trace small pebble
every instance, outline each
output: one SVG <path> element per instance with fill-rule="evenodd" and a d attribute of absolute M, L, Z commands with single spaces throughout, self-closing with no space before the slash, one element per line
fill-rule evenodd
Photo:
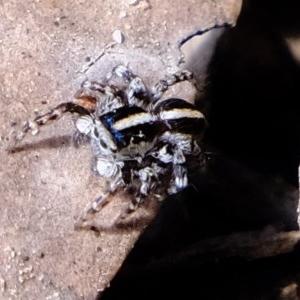
<path fill-rule="evenodd" d="M 139 0 L 129 0 L 128 3 L 130 5 L 137 5 L 139 2 Z"/>
<path fill-rule="evenodd" d="M 121 19 L 126 17 L 127 15 L 126 11 L 121 11 L 119 14 L 119 18 Z"/>
<path fill-rule="evenodd" d="M 120 44 L 123 43 L 123 42 L 125 38 L 123 34 L 120 30 L 115 30 L 112 35 L 113 38 L 116 42 Z"/>

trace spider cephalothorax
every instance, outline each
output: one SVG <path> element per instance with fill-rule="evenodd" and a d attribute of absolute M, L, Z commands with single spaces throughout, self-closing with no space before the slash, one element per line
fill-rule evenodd
<path fill-rule="evenodd" d="M 66 113 L 76 114 L 75 125 L 77 132 L 77 138 L 81 136 L 90 141 L 93 156 L 92 161 L 92 169 L 97 174 L 105 178 L 108 183 L 106 191 L 93 202 L 89 210 L 92 213 L 101 209 L 108 201 L 111 194 L 119 188 L 123 188 L 131 193 L 133 199 L 129 209 L 134 209 L 139 202 L 151 193 L 156 194 L 157 188 L 160 187 L 161 194 L 156 196 L 162 199 L 169 194 L 176 193 L 188 186 L 188 174 L 187 161 L 191 158 L 202 165 L 203 159 L 199 145 L 200 140 L 206 125 L 204 116 L 193 104 L 178 98 L 161 99 L 164 92 L 172 85 L 192 78 L 192 74 L 188 71 L 183 70 L 171 75 L 160 81 L 151 89 L 147 88 L 140 77 L 134 74 L 128 67 L 118 66 L 112 72 L 113 76 L 119 77 L 127 83 L 127 87 L 121 88 L 113 85 L 87 81 L 83 83 L 81 89 L 77 92 L 75 101 L 60 104 L 49 112 L 30 121 L 26 122 L 17 139 L 21 140 L 27 132 L 37 133 L 39 127 L 58 119 Z"/>

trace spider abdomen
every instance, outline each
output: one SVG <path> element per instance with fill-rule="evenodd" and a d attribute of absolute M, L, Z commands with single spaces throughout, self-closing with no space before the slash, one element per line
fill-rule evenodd
<path fill-rule="evenodd" d="M 158 119 L 166 125 L 169 131 L 174 132 L 185 134 L 198 135 L 202 134 L 206 126 L 206 121 L 204 115 L 192 104 L 184 100 L 177 98 L 172 98 L 159 102 L 155 106 L 155 113 L 158 117 Z"/>

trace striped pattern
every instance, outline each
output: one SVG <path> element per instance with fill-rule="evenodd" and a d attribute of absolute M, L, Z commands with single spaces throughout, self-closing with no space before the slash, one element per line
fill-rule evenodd
<path fill-rule="evenodd" d="M 136 126 L 149 123 L 156 121 L 155 120 L 154 116 L 147 112 L 142 112 L 138 113 L 134 113 L 122 119 L 117 120 L 113 125 L 113 128 L 116 130 L 122 130 L 127 129 L 127 128 Z"/>
<path fill-rule="evenodd" d="M 196 109 L 194 105 L 184 100 L 176 98 L 171 98 L 157 103 L 154 108 L 154 112 L 158 117 L 159 120 L 167 126 L 169 131 L 173 132 L 177 132 L 185 134 L 201 135 L 206 126 L 205 116 L 198 110 Z"/>
<path fill-rule="evenodd" d="M 184 118 L 192 118 L 190 119 L 196 118 L 200 119 L 204 118 L 204 115 L 199 111 L 195 109 L 185 108 L 175 108 L 167 111 L 163 111 L 159 114 L 159 118 L 162 120 L 172 120 Z"/>
<path fill-rule="evenodd" d="M 110 133 L 118 148 L 121 149 L 133 144 L 138 145 L 145 142 L 152 142 L 157 136 L 167 131 L 178 133 L 193 135 L 201 135 L 206 126 L 206 122 L 204 116 L 193 104 L 189 103 L 184 100 L 176 98 L 172 98 L 160 102 L 155 105 L 153 113 L 147 112 L 143 108 L 136 106 L 124 106 L 105 114 L 99 118 L 102 123 Z"/>
<path fill-rule="evenodd" d="M 158 129 L 154 121 L 155 117 L 140 107 L 134 106 L 124 106 L 112 112 L 110 112 L 101 116 L 100 119 L 102 123 L 108 130 L 111 134 L 118 148 L 121 149 L 133 144 L 137 145 L 141 143 L 153 141 L 158 133 Z"/>

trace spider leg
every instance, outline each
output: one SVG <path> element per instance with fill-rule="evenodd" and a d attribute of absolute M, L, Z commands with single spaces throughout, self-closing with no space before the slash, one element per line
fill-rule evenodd
<path fill-rule="evenodd" d="M 173 173 L 175 184 L 176 187 L 179 192 L 181 190 L 188 186 L 187 169 L 182 165 L 173 165 Z"/>
<path fill-rule="evenodd" d="M 86 81 L 82 83 L 81 88 L 76 94 L 78 98 L 81 95 L 87 95 L 94 96 L 96 99 L 99 94 L 113 95 L 116 96 L 122 92 L 119 88 L 113 85 L 105 85 L 99 82 L 86 80 Z"/>
<path fill-rule="evenodd" d="M 87 211 L 87 214 L 93 214 L 100 211 L 108 202 L 109 204 L 109 197 L 112 193 L 112 191 L 107 191 L 95 199 L 92 203 L 90 207 Z"/>
<path fill-rule="evenodd" d="M 131 212 L 135 210 L 141 202 L 151 194 L 158 198 L 159 200 L 164 199 L 165 195 L 160 194 L 162 193 L 157 194 L 156 191 L 159 186 L 163 186 L 161 176 L 168 177 L 166 173 L 168 172 L 168 168 L 161 167 L 156 163 L 152 163 L 151 166 L 147 166 L 136 171 L 135 172 L 136 177 L 138 182 L 135 197 L 133 197 L 131 202 L 128 208 L 128 212 Z"/>
<path fill-rule="evenodd" d="M 163 146 L 155 150 L 151 155 L 153 155 L 160 161 L 170 166 L 171 164 L 171 177 L 169 186 L 168 190 L 168 194 L 174 194 L 183 189 L 188 185 L 188 181 L 186 163 L 187 161 L 186 156 L 189 155 L 199 155 L 198 148 L 195 147 L 195 152 L 192 154 L 193 146 L 193 141 L 187 141 L 184 139 L 179 139 L 180 135 L 176 139 L 176 143 L 170 139 L 168 140 L 164 139 L 164 142 Z M 169 134 L 166 136 L 170 138 Z"/>
<path fill-rule="evenodd" d="M 90 105 L 95 113 L 97 117 L 103 114 L 126 105 L 125 97 L 124 92 L 117 87 L 113 85 L 105 85 L 101 83 L 94 81 L 90 81 L 86 80 L 81 86 L 81 89 L 76 93 L 75 97 L 78 99 L 77 102 L 82 100 L 86 101 L 86 99 L 94 99 L 93 105 Z"/>
<path fill-rule="evenodd" d="M 114 75 L 115 75 L 119 77 L 124 79 L 129 82 L 134 78 L 137 76 L 127 67 L 122 65 L 119 65 L 112 69 L 113 76 Z"/>
<path fill-rule="evenodd" d="M 104 93 L 105 93 L 105 85 L 96 81 L 92 81 L 86 80 L 81 84 L 81 87 L 79 91 L 75 94 L 89 94 L 93 92 Z"/>
<path fill-rule="evenodd" d="M 137 189 L 137 190 L 128 207 L 127 212 L 133 212 L 144 199 L 148 196 L 150 191 L 153 186 L 153 176 L 155 175 L 152 168 L 150 167 L 145 167 L 136 172 L 137 177 L 139 182 Z"/>
<path fill-rule="evenodd" d="M 105 91 L 105 86 L 97 82 L 91 82 L 87 80 L 81 84 L 81 87 L 75 94 L 76 103 L 88 109 L 92 113 L 94 113 L 96 109 L 97 105 L 98 97 L 99 94 L 103 94 Z"/>
<path fill-rule="evenodd" d="M 182 165 L 178 165 L 174 164 L 173 167 L 173 171 L 172 178 L 170 181 L 168 189 L 168 193 L 169 195 L 178 193 L 180 191 L 188 186 L 188 182 L 187 171 L 186 167 Z"/>
<path fill-rule="evenodd" d="M 148 196 L 149 193 L 154 184 L 153 179 L 157 179 L 157 175 L 153 168 L 149 167 L 145 167 L 138 171 L 138 176 L 141 182 L 140 189 L 140 191 L 139 191 L 141 195 Z"/>
<path fill-rule="evenodd" d="M 110 112 L 126 105 L 126 97 L 123 91 L 114 86 L 106 86 L 105 89 L 105 97 L 101 99 L 97 108 L 96 115 L 96 116 L 100 116 L 103 114 Z"/>
<path fill-rule="evenodd" d="M 185 163 L 186 159 L 185 155 L 183 150 L 178 147 L 177 147 L 174 149 L 173 160 L 174 165 L 182 164 Z"/>
<path fill-rule="evenodd" d="M 59 119 L 65 114 L 68 113 L 82 115 L 88 115 L 90 114 L 89 110 L 82 106 L 72 102 L 67 102 L 59 105 L 52 109 L 47 113 L 40 116 L 37 116 L 34 120 L 28 121 L 24 124 L 21 130 L 17 135 L 15 138 L 17 142 L 19 142 L 25 137 L 28 132 L 32 132 L 32 135 L 36 135 L 38 132 L 40 127 L 50 124 L 50 123 Z"/>
<path fill-rule="evenodd" d="M 128 99 L 128 103 L 131 107 L 132 106 L 136 105 L 141 107 L 146 108 L 149 103 L 149 94 L 147 89 L 144 83 L 141 78 L 136 75 L 128 68 L 122 65 L 119 65 L 113 69 L 113 74 L 114 74 L 119 77 L 124 79 L 125 81 L 129 82 L 128 92 L 127 95 Z"/>
<path fill-rule="evenodd" d="M 92 167 L 97 174 L 107 179 L 108 185 L 104 193 L 103 193 L 95 199 L 85 213 L 76 221 L 75 226 L 76 230 L 81 229 L 90 228 L 85 223 L 91 220 L 91 216 L 94 215 L 103 209 L 112 199 L 112 195 L 120 188 L 124 185 L 123 177 L 122 172 L 121 165 L 114 161 L 107 158 L 103 157 L 99 160 L 96 156 L 94 159 L 94 165 Z"/>
<path fill-rule="evenodd" d="M 193 73 L 187 70 L 181 70 L 173 74 L 166 76 L 166 78 L 159 80 L 155 85 L 151 92 L 152 98 L 154 102 L 159 100 L 162 96 L 165 91 L 171 86 L 183 81 L 185 81 L 193 79 Z"/>
<path fill-rule="evenodd" d="M 116 161 L 111 158 L 107 157 L 95 157 L 93 161 L 92 169 L 99 175 L 104 178 L 108 180 L 108 186 L 105 192 L 94 200 L 91 205 L 87 212 L 89 214 L 95 213 L 101 210 L 110 200 L 109 196 L 115 192 L 119 188 L 124 185 L 123 176 L 122 172 L 123 162 Z"/>
<path fill-rule="evenodd" d="M 75 223 L 75 229 L 78 230 L 87 229 L 91 229 L 91 226 L 87 225 L 87 222 L 91 220 L 91 216 L 95 214 L 101 210 L 107 203 L 109 203 L 112 192 L 108 191 L 107 191 L 101 195 L 94 200 L 91 205 L 89 209 L 82 215 L 79 218 Z"/>

